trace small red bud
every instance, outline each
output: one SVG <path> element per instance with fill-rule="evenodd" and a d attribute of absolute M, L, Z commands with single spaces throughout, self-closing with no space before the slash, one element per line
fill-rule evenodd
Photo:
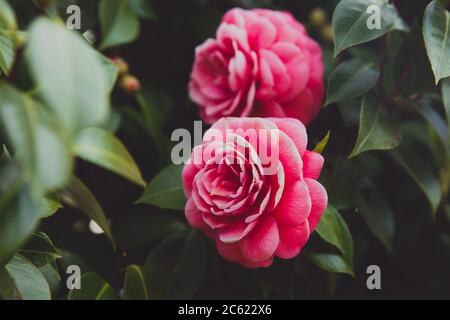
<path fill-rule="evenodd" d="M 127 73 L 128 73 L 129 69 L 128 63 L 122 58 L 117 56 L 113 57 L 111 59 L 118 69 L 119 73 L 119 75 L 123 75 Z"/>
<path fill-rule="evenodd" d="M 120 83 L 120 87 L 123 88 L 121 89 L 128 93 L 134 93 L 140 91 L 141 87 L 140 81 L 135 77 L 131 75 L 128 74 L 123 76 Z"/>

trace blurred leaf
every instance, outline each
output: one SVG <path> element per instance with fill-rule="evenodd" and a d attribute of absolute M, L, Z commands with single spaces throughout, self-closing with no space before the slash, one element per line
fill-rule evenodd
<path fill-rule="evenodd" d="M 118 296 L 114 289 L 101 277 L 97 274 L 93 272 L 89 272 L 81 275 L 81 289 L 74 289 L 70 291 L 68 296 L 68 300 L 117 300 Z"/>
<path fill-rule="evenodd" d="M 355 276 L 351 265 L 350 265 L 340 256 L 336 254 L 319 253 L 305 252 L 306 257 L 314 264 L 323 270 L 331 272 L 348 274 L 354 277 Z"/>
<path fill-rule="evenodd" d="M 62 201 L 73 207 L 77 208 L 87 215 L 91 219 L 95 221 L 102 229 L 108 237 L 113 245 L 114 246 L 116 245 L 112 236 L 111 229 L 108 221 L 103 210 L 95 197 L 83 182 L 76 177 L 72 177 L 71 183 L 59 193 Z"/>
<path fill-rule="evenodd" d="M 313 151 L 318 153 L 322 154 L 326 147 L 330 138 L 330 131 L 328 131 L 326 135 L 315 147 Z"/>
<path fill-rule="evenodd" d="M 394 216 L 390 206 L 385 197 L 370 180 L 366 179 L 364 187 L 360 190 L 359 197 L 356 204 L 363 219 L 368 227 L 373 233 L 385 246 L 387 250 L 391 253 L 393 252 L 393 241 L 395 229 L 395 225 Z"/>
<path fill-rule="evenodd" d="M 448 79 L 444 79 L 442 83 L 442 93 L 445 111 L 446 115 L 447 125 L 450 129 L 450 78 L 446 78 Z"/>
<path fill-rule="evenodd" d="M 27 259 L 20 255 L 15 255 L 13 258 L 5 267 L 14 284 L 19 296 L 23 300 L 50 300 L 51 298 L 50 288 L 45 278 L 38 268 Z"/>
<path fill-rule="evenodd" d="M 100 46 L 101 50 L 131 42 L 138 36 L 139 30 L 139 22 L 134 12 L 132 11 L 130 1 L 116 0 L 101 0 L 99 9 L 101 30 L 103 35 L 103 39 Z"/>
<path fill-rule="evenodd" d="M 137 184 L 145 187 L 146 184 L 135 161 L 126 148 L 115 136 L 108 132 L 97 128 L 89 128 L 84 130 L 76 136 L 73 149 L 76 155 L 85 160 L 93 163 L 112 171 Z"/>
<path fill-rule="evenodd" d="M 15 40 L 17 24 L 14 12 L 6 0 L 0 0 L 0 71 L 2 71 L 6 74 L 9 74 L 15 58 L 15 46 L 16 48 Z"/>
<path fill-rule="evenodd" d="M 350 60 L 342 63 L 333 70 L 328 80 L 327 97 L 325 104 L 326 106 L 339 101 L 351 99 L 362 95 L 368 92 L 378 81 L 380 73 L 376 65 L 372 63 L 365 63 L 358 60 Z"/>
<path fill-rule="evenodd" d="M 98 57 L 99 59 L 102 64 L 103 68 L 106 75 L 108 85 L 107 86 L 110 92 L 112 91 L 115 85 L 118 78 L 118 73 L 119 73 L 118 69 L 111 59 L 98 52 L 97 51 Z"/>
<path fill-rule="evenodd" d="M 345 221 L 340 214 L 332 205 L 328 205 L 327 209 L 326 209 L 321 218 L 320 222 L 317 227 L 316 230 L 320 237 L 337 248 L 338 248 L 347 264 L 352 270 L 353 266 L 353 240 L 351 234 Z"/>
<path fill-rule="evenodd" d="M 149 300 L 149 298 L 146 284 L 144 272 L 142 267 L 137 265 L 131 265 L 127 267 L 125 276 L 124 295 L 125 300 Z"/>
<path fill-rule="evenodd" d="M 335 42 L 335 57 L 342 51 L 352 46 L 370 41 L 380 37 L 391 30 L 397 27 L 403 27 L 399 20 L 398 13 L 394 5 L 390 4 L 385 0 L 343 0 L 338 3 L 335 9 L 332 20 L 333 31 Z M 377 6 L 380 10 L 380 28 L 375 28 L 371 30 L 368 27 L 369 20 L 373 13 L 369 13 L 368 8 L 372 5 Z"/>
<path fill-rule="evenodd" d="M 57 294 L 60 288 L 61 284 L 61 277 L 58 272 L 55 268 L 52 263 L 47 263 L 47 264 L 40 267 L 39 266 L 39 270 L 42 274 L 46 280 L 49 286 L 52 298 L 55 299 L 57 298 Z"/>
<path fill-rule="evenodd" d="M 413 180 L 417 185 L 426 197 L 429 203 L 432 214 L 434 216 L 441 202 L 442 194 L 440 187 L 440 183 L 438 178 L 432 167 L 429 166 L 429 160 L 425 158 L 423 154 L 413 145 L 405 143 L 399 148 L 393 152 L 393 157 Z"/>
<path fill-rule="evenodd" d="M 43 218 L 47 218 L 51 216 L 56 213 L 59 209 L 63 208 L 61 204 L 57 201 L 51 199 L 45 198 L 44 197 L 43 204 L 43 205 L 41 209 L 41 217 Z"/>
<path fill-rule="evenodd" d="M 88 45 L 85 40 L 75 33 L 66 29 L 65 25 L 54 22 L 45 18 L 39 18 L 31 25 L 29 43 L 27 48 L 26 57 L 35 81 L 39 86 L 39 91 L 52 110 L 61 120 L 64 125 L 72 133 L 91 126 L 103 123 L 107 118 L 109 111 L 108 96 L 109 82 L 97 52 Z"/>
<path fill-rule="evenodd" d="M 141 18 L 146 19 L 153 21 L 157 21 L 158 19 L 153 8 L 150 3 L 150 0 L 130 0 L 130 4 L 131 8 L 136 15 Z"/>
<path fill-rule="evenodd" d="M 9 275 L 8 271 L 3 267 L 5 266 L 0 266 L 0 298 L 1 298 L 5 300 L 12 300 L 16 299 L 16 291 L 15 286 L 13 281 Z"/>
<path fill-rule="evenodd" d="M 437 0 L 433 0 L 427 7 L 424 14 L 423 27 L 423 34 L 427 51 L 435 77 L 436 84 L 443 78 L 450 76 L 450 39 L 449 35 L 450 21 L 450 13 L 445 8 L 444 4 Z"/>
<path fill-rule="evenodd" d="M 181 181 L 181 177 L 183 166 L 181 165 L 170 165 L 165 168 L 152 179 L 148 185 L 145 191 L 137 203 L 144 203 L 167 209 L 174 209 L 183 210 L 185 206 L 186 200 L 184 193 L 184 189 Z"/>
<path fill-rule="evenodd" d="M 32 193 L 29 187 L 23 184 L 21 175 L 20 175 L 18 166 L 13 162 L 10 161 L 0 166 L 0 263 L 10 258 L 13 254 L 26 240 L 36 227 L 40 218 L 41 203 Z"/>
<path fill-rule="evenodd" d="M 390 119 L 383 115 L 381 110 L 381 106 L 379 106 L 373 97 L 367 96 L 363 98 L 361 107 L 359 131 L 355 147 L 349 157 L 352 158 L 364 152 L 372 150 L 387 150 L 392 149 L 398 146 L 401 140 L 400 133 L 397 131 L 395 125 L 391 123 Z"/>
<path fill-rule="evenodd" d="M 0 118 L 2 124 L 11 144 L 16 150 L 17 156 L 32 181 L 44 190 L 49 190 L 61 187 L 66 183 L 69 177 L 72 165 L 72 160 L 66 143 L 62 138 L 60 133 L 55 129 L 49 125 L 44 125 L 38 118 L 37 110 L 39 106 L 34 103 L 32 99 L 5 83 L 0 83 Z"/>
<path fill-rule="evenodd" d="M 49 237 L 45 234 L 41 232 L 35 232 L 32 236 L 25 246 L 25 247 L 20 250 L 20 253 L 32 262 L 38 267 L 44 266 L 49 263 L 54 263 L 56 259 L 62 258 L 61 256 L 55 247 L 53 243 Z"/>
<path fill-rule="evenodd" d="M 203 236 L 200 232 L 193 230 L 185 236 L 174 236 L 167 239 L 150 254 L 146 262 L 144 269 L 147 281 L 148 293 L 152 299 L 191 299 L 201 286 L 206 272 L 206 246 Z"/>

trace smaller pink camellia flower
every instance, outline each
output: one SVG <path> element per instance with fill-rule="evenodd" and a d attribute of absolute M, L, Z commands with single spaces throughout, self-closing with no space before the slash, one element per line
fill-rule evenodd
<path fill-rule="evenodd" d="M 320 109 L 324 93 L 323 74 L 324 68 L 321 49 L 317 43 L 308 36 L 303 26 L 289 13 L 262 9 L 246 10 L 235 8 L 225 14 L 219 27 L 215 39 L 209 39 L 197 48 L 189 88 L 191 98 L 199 107 L 201 117 L 207 124 L 212 124 L 222 117 L 232 116 L 287 117 L 297 118 L 306 124 L 316 116 Z"/>
<path fill-rule="evenodd" d="M 321 216 L 327 205 L 327 192 L 317 180 L 322 169 L 324 160 L 320 154 L 307 150 L 307 136 L 305 127 L 299 120 L 288 118 L 223 118 L 217 122 L 205 133 L 202 144 L 194 148 L 190 158 L 183 170 L 182 179 L 187 200 L 185 211 L 188 222 L 215 240 L 218 251 L 227 260 L 239 263 L 249 268 L 268 267 L 275 257 L 289 259 L 297 256 L 320 220 Z"/>

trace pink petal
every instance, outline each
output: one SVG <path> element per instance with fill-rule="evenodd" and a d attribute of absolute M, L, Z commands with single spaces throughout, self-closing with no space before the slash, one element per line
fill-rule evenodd
<path fill-rule="evenodd" d="M 208 227 L 203 220 L 202 216 L 202 212 L 196 207 L 192 199 L 193 198 L 189 198 L 186 205 L 185 210 L 185 215 L 187 220 L 190 225 L 196 228 L 203 229 L 207 229 Z"/>
<path fill-rule="evenodd" d="M 308 220 L 310 227 L 310 232 L 313 232 L 320 220 L 323 213 L 327 207 L 328 199 L 327 193 L 324 187 L 320 183 L 315 180 L 306 177 L 305 181 L 308 186 L 309 191 L 312 203 L 311 212 L 308 218 Z"/>
<path fill-rule="evenodd" d="M 310 234 L 309 224 L 306 220 L 303 223 L 295 226 L 289 227 L 283 227 L 279 228 L 280 238 L 280 243 L 275 253 L 275 255 L 281 258 L 286 259 L 290 259 L 296 257 L 307 242 L 309 238 Z"/>
<path fill-rule="evenodd" d="M 303 162 L 303 172 L 305 179 L 306 177 L 311 178 L 317 180 L 322 170 L 324 162 L 324 159 L 322 155 L 316 152 L 306 150 L 302 158 Z"/>
<path fill-rule="evenodd" d="M 301 156 L 305 153 L 308 141 L 306 129 L 304 125 L 299 120 L 295 119 L 288 119 L 270 118 L 271 121 L 275 122 L 278 128 L 291 138 L 296 145 L 297 149 Z"/>
<path fill-rule="evenodd" d="M 274 218 L 268 217 L 258 221 L 258 224 L 255 229 L 239 242 L 239 247 L 244 258 L 252 262 L 260 262 L 268 259 L 273 256 L 274 253 L 279 244 L 279 235 L 277 223 Z"/>
<path fill-rule="evenodd" d="M 310 191 L 307 185 L 304 181 L 299 181 L 284 190 L 282 197 L 278 205 L 274 211 L 274 217 L 276 218 L 277 222 L 280 227 L 288 227 L 302 224 L 310 215 L 312 203 L 311 205 Z"/>
<path fill-rule="evenodd" d="M 219 237 L 220 241 L 227 243 L 233 243 L 239 241 L 245 237 L 249 232 L 253 230 L 256 224 L 256 222 L 249 223 L 249 224 L 242 222 L 237 222 L 233 224 L 217 230 Z"/>

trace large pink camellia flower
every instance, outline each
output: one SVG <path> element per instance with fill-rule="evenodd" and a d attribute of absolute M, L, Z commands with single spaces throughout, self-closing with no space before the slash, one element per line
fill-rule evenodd
<path fill-rule="evenodd" d="M 317 43 L 308 36 L 303 25 L 296 21 L 290 13 L 262 9 L 246 10 L 235 8 L 226 13 L 217 31 L 216 39 L 209 39 L 197 48 L 189 88 L 191 98 L 199 107 L 201 117 L 207 124 L 212 124 L 222 117 L 233 116 L 288 117 L 297 118 L 306 124 L 317 115 L 321 106 L 324 93 L 322 52 Z"/>
<path fill-rule="evenodd" d="M 202 144 L 194 148 L 190 158 L 183 170 L 182 179 L 187 200 L 185 214 L 188 222 L 215 240 L 219 253 L 227 260 L 239 263 L 249 268 L 268 267 L 272 262 L 274 257 L 289 259 L 297 256 L 318 223 L 327 205 L 327 192 L 317 180 L 321 172 L 324 160 L 320 154 L 307 150 L 307 135 L 305 127 L 299 120 L 290 118 L 223 118 L 217 122 L 205 133 Z"/>

